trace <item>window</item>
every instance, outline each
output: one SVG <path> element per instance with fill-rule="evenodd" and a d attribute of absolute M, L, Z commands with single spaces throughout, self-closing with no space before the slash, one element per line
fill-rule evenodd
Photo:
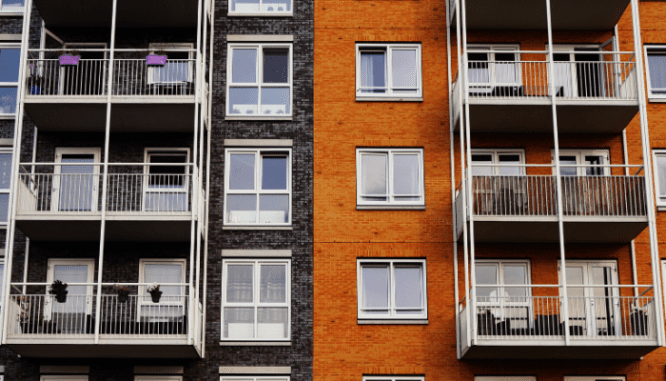
<path fill-rule="evenodd" d="M 0 12 L 23 12 L 25 7 L 25 0 L 0 0 Z"/>
<path fill-rule="evenodd" d="M 472 149 L 472 172 L 473 176 L 510 176 L 523 175 L 525 171 L 524 167 L 514 166 L 524 164 L 524 150 L 514 149 Z M 500 166 L 502 165 L 513 165 L 511 166 Z"/>
<path fill-rule="evenodd" d="M 362 381 L 424 381 L 425 379 L 424 377 L 402 376 L 364 376 Z"/>
<path fill-rule="evenodd" d="M 475 376 L 473 381 L 537 381 L 536 377 L 526 376 Z"/>
<path fill-rule="evenodd" d="M 0 148 L 0 225 L 3 225 L 7 223 L 9 210 L 9 197 L 11 181 L 11 175 L 13 151 L 11 148 Z"/>
<path fill-rule="evenodd" d="M 291 149 L 227 149 L 226 153 L 225 184 L 225 224 L 232 225 L 291 225 Z"/>
<path fill-rule="evenodd" d="M 18 80 L 19 76 L 20 54 L 20 44 L 15 43 L 9 44 L 0 44 L 0 66 L 3 70 L 0 70 L 0 115 L 12 115 L 16 114 L 17 95 Z"/>
<path fill-rule="evenodd" d="M 292 113 L 292 44 L 229 44 L 229 58 L 227 73 L 228 86 L 227 91 L 227 104 L 228 116 L 257 118 L 262 117 L 290 117 Z"/>
<path fill-rule="evenodd" d="M 289 340 L 290 334 L 291 309 L 290 304 L 291 289 L 290 260 L 225 260 L 223 264 L 222 305 L 222 340 Z"/>
<path fill-rule="evenodd" d="M 185 301 L 187 297 L 187 290 L 185 286 L 164 285 L 160 285 L 160 290 L 162 293 L 159 303 L 154 303 L 147 291 L 147 286 L 143 286 L 139 287 L 139 303 L 140 307 L 137 314 L 137 321 L 146 322 L 182 322 L 185 315 Z M 156 283 L 160 284 L 171 283 L 185 283 L 186 259 L 140 259 L 139 283 Z"/>
<path fill-rule="evenodd" d="M 657 193 L 657 198 L 656 196 L 658 206 L 666 206 L 666 150 L 653 150 L 654 174 L 655 178 Z"/>
<path fill-rule="evenodd" d="M 470 87 L 470 93 L 492 93 L 489 95 L 502 95 L 507 96 L 512 94 L 506 86 L 513 87 L 521 84 L 520 65 L 515 62 L 519 60 L 519 46 L 503 45 L 490 45 L 478 46 L 472 45 L 467 48 L 473 52 L 468 52 L 468 71 Z"/>
<path fill-rule="evenodd" d="M 193 49 L 193 44 L 185 43 L 150 43 L 150 54 L 162 53 L 166 50 L 167 61 L 165 65 L 161 66 L 149 66 L 148 84 L 173 84 L 193 82 L 193 73 L 194 63 L 192 51 L 168 51 L 171 50 L 180 50 Z"/>
<path fill-rule="evenodd" d="M 40 379 L 40 381 L 88 381 L 88 376 L 86 375 L 42 375 Z"/>
<path fill-rule="evenodd" d="M 423 149 L 375 149 L 369 148 L 367 149 L 357 149 L 357 205 L 383 205 L 387 206 L 396 205 L 425 205 L 423 166 Z"/>
<path fill-rule="evenodd" d="M 0 260 L 0 288 L 1 290 L 4 285 L 4 259 L 2 260 Z M 1 307 L 3 303 L 2 302 L 3 296 L 1 292 L 0 295 L 0 305 Z M 0 379 L 0 381 L 2 381 L 2 379 Z"/>
<path fill-rule="evenodd" d="M 426 267 L 425 260 L 404 259 L 396 260 L 385 259 L 380 260 L 361 259 L 357 260 L 358 303 L 358 319 L 427 319 Z"/>
<path fill-rule="evenodd" d="M 356 44 L 356 93 L 357 99 L 368 98 L 422 98 L 421 61 L 421 44 Z"/>
<path fill-rule="evenodd" d="M 666 46 L 646 46 L 645 50 L 647 58 L 646 61 L 646 70 L 648 89 L 649 98 L 666 98 Z"/>
<path fill-rule="evenodd" d="M 497 304 L 504 302 L 525 302 L 530 293 L 529 288 L 501 287 L 483 287 L 483 285 L 515 285 L 530 284 L 529 275 L 530 264 L 528 260 L 476 260 L 475 265 L 475 270 L 477 287 L 476 294 L 478 303 Z"/>
<path fill-rule="evenodd" d="M 180 376 L 170 376 L 163 375 L 159 376 L 135 376 L 135 377 L 134 381 L 182 381 L 184 377 Z"/>
<path fill-rule="evenodd" d="M 609 175 L 609 168 L 605 165 L 610 163 L 609 154 L 609 150 L 568 150 L 564 149 L 560 151 L 560 171 L 562 176 L 600 176 Z M 576 167 L 576 165 L 592 165 L 589 167 Z M 552 171 L 556 171 L 554 167 Z"/>
<path fill-rule="evenodd" d="M 582 376 L 584 377 L 576 376 L 565 376 L 563 381 L 625 381 L 625 377 L 623 376 Z"/>
<path fill-rule="evenodd" d="M 186 212 L 190 210 L 189 205 L 190 177 L 188 164 L 189 149 L 185 148 L 177 149 L 167 149 L 151 148 L 145 150 L 145 163 L 159 165 L 148 165 L 144 167 L 145 180 L 143 184 L 144 201 L 142 210 L 149 212 Z"/>
<path fill-rule="evenodd" d="M 219 381 L 265 381 L 263 380 L 270 381 L 289 381 L 291 377 L 285 376 L 281 376 L 259 377 L 236 377 L 238 376 L 229 377 L 221 376 Z"/>
<path fill-rule="evenodd" d="M 292 0 L 231 0 L 229 12 L 230 15 L 236 15 L 251 14 L 249 15 L 265 14 L 273 16 L 282 15 L 292 15 Z"/>

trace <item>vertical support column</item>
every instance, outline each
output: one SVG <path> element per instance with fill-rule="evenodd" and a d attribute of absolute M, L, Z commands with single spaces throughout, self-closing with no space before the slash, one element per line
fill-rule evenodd
<path fill-rule="evenodd" d="M 11 277 L 12 273 L 16 212 L 18 201 L 17 195 L 19 178 L 18 174 L 20 159 L 22 133 L 24 114 L 24 96 L 25 74 L 27 70 L 27 57 L 29 45 L 30 31 L 30 23 L 32 7 L 32 0 L 25 0 L 25 12 L 23 16 L 23 23 L 19 71 L 19 75 L 17 91 L 17 112 L 15 122 L 11 177 L 11 189 L 8 202 L 10 206 L 9 215 L 9 221 L 6 238 L 5 264 L 4 269 L 2 290 L 4 303 L 8 305 L 9 301 Z M 9 308 L 3 308 L 1 312 L 2 314 L 2 344 L 6 344 L 6 337 Z"/>
<path fill-rule="evenodd" d="M 634 44 L 634 48 L 636 63 L 640 123 L 641 129 L 641 137 L 645 176 L 647 207 L 649 227 L 649 232 L 654 295 L 655 303 L 657 338 L 660 346 L 664 346 L 664 320 L 662 302 L 660 276 L 660 265 L 658 248 L 654 196 L 652 174 L 651 151 L 650 145 L 646 103 L 642 46 L 640 31 L 640 20 L 638 4 L 638 0 L 631 0 L 632 20 Z"/>
<path fill-rule="evenodd" d="M 554 141 L 554 160 L 556 172 L 555 176 L 556 180 L 557 208 L 560 252 L 561 270 L 561 281 L 559 286 L 561 291 L 562 303 L 562 313 L 564 324 L 565 345 L 569 345 L 570 341 L 568 323 L 569 325 L 568 310 L 568 301 L 566 283 L 565 241 L 563 226 L 563 216 L 562 187 L 559 157 L 559 139 L 557 115 L 554 61 L 553 52 L 552 20 L 550 0 L 546 0 L 547 14 L 548 48 L 548 61 L 550 76 L 549 81 L 552 112 L 553 131 Z"/>
<path fill-rule="evenodd" d="M 106 208 L 107 200 L 108 171 L 111 117 L 111 103 L 113 79 L 114 66 L 116 23 L 117 15 L 117 0 L 113 0 L 112 11 L 111 36 L 110 46 L 108 80 L 107 102 L 104 149 L 104 158 L 102 176 L 102 192 L 101 215 L 100 244 L 97 283 L 95 319 L 95 332 L 94 339 L 95 345 L 99 343 L 100 320 L 101 310 L 101 292 L 105 245 Z"/>

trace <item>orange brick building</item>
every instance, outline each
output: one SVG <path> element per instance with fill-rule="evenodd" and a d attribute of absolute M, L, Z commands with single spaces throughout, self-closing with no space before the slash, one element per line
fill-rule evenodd
<path fill-rule="evenodd" d="M 466 380 L 491 381 L 509 377 L 527 381 L 666 380 L 661 265 L 666 256 L 664 212 L 660 212 L 661 151 L 666 145 L 661 123 L 666 114 L 661 95 L 661 55 L 666 56 L 666 3 L 654 1 L 552 1 L 549 14 L 546 1 L 490 1 L 318 0 L 315 4 L 314 315 L 314 380 Z M 634 49 L 636 36 L 647 49 Z"/>

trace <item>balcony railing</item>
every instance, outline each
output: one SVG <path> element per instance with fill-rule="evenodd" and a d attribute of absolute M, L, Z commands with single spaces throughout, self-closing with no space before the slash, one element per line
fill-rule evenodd
<path fill-rule="evenodd" d="M 98 214 L 102 207 L 102 185 L 103 177 L 101 164 L 53 164 L 45 165 L 41 162 L 33 173 L 30 167 L 22 165 L 19 175 L 18 215 L 75 215 Z M 193 181 L 190 172 L 191 165 L 186 164 L 180 165 L 137 164 L 129 165 L 110 165 L 107 180 L 106 211 L 117 213 L 171 215 L 187 213 L 191 211 Z M 174 166 L 182 173 L 168 173 Z"/>
<path fill-rule="evenodd" d="M 556 98 L 563 101 L 579 100 L 583 101 L 638 100 L 638 92 L 634 57 L 632 53 L 620 52 L 581 52 L 577 51 L 565 52 L 555 52 L 554 72 L 551 73 L 547 53 L 543 51 L 488 51 L 469 49 L 471 58 L 488 57 L 484 60 L 474 59 L 468 60 L 469 85 L 469 99 L 508 100 L 548 100 L 551 95 L 551 81 L 554 86 Z M 558 61 L 560 54 L 569 57 L 578 55 L 585 56 L 587 60 L 565 61 Z M 492 60 L 496 55 L 515 57 L 510 60 Z M 593 56 L 599 60 L 590 60 Z"/>

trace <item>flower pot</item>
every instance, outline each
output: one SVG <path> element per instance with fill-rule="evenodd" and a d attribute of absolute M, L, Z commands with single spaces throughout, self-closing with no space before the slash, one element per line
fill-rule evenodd
<path fill-rule="evenodd" d="M 68 291 L 60 291 L 62 292 L 57 292 L 55 295 L 56 301 L 59 303 L 65 303 L 67 299 L 67 297 Z"/>
<path fill-rule="evenodd" d="M 60 57 L 59 55 L 59 61 L 60 65 L 78 65 L 80 58 L 80 56 L 65 55 L 61 55 Z"/>
<path fill-rule="evenodd" d="M 40 95 L 41 91 L 40 87 L 35 85 L 34 85 L 30 87 L 30 94 L 33 95 Z"/>
<path fill-rule="evenodd" d="M 129 297 L 129 292 L 119 292 L 118 295 L 118 302 L 121 303 L 125 303 L 128 301 Z"/>
<path fill-rule="evenodd" d="M 155 303 L 159 303 L 161 297 L 163 293 L 162 291 L 156 291 L 149 293 L 151 294 L 152 302 Z"/>
<path fill-rule="evenodd" d="M 164 66 L 167 60 L 167 56 L 165 55 L 149 55 L 147 56 L 146 57 L 146 61 L 147 65 L 156 66 Z"/>

